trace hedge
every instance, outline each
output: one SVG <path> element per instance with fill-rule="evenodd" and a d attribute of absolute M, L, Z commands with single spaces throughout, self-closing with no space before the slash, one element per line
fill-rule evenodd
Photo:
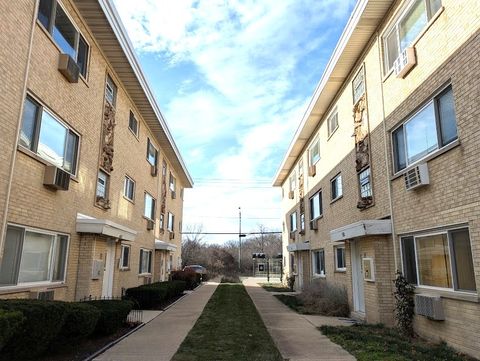
<path fill-rule="evenodd" d="M 171 279 L 174 280 L 178 280 L 185 281 L 186 283 L 186 289 L 191 290 L 192 290 L 200 284 L 202 279 L 202 275 L 198 273 L 191 269 L 185 269 L 187 270 L 183 270 L 173 271 L 171 274 Z"/>
<path fill-rule="evenodd" d="M 160 306 L 167 301 L 182 294 L 185 289 L 186 283 L 185 281 L 169 281 L 165 282 L 158 282 L 127 289 L 126 292 L 126 299 L 130 299 L 135 303 L 135 307 L 141 309 L 152 309 Z"/>
<path fill-rule="evenodd" d="M 0 310 L 0 352 L 2 349 L 15 332 L 16 333 L 24 321 L 25 319 L 22 312 L 18 311 L 14 311 Z"/>
<path fill-rule="evenodd" d="M 24 320 L 21 325 L 11 334 L 12 336 L 6 344 L 0 355 L 0 360 L 25 359 L 34 358 L 46 350 L 51 342 L 59 333 L 64 323 L 67 312 L 65 303 L 52 301 L 26 300 L 0 300 L 0 309 L 20 312 L 24 315 Z"/>
<path fill-rule="evenodd" d="M 87 301 L 82 303 L 94 306 L 101 312 L 95 328 L 95 333 L 101 335 L 109 335 L 115 333 L 124 323 L 129 313 L 133 307 L 133 302 L 126 300 L 96 300 L 92 301 Z"/>
<path fill-rule="evenodd" d="M 57 338 L 54 342 L 56 344 L 69 343 L 76 342 L 91 335 L 94 331 L 101 314 L 101 311 L 95 306 L 83 302 L 79 303 L 75 302 L 76 303 L 66 303 L 67 311 L 65 321 Z"/>

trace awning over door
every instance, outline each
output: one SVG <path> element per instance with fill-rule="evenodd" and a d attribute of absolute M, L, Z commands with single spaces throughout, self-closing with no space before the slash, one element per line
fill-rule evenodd
<path fill-rule="evenodd" d="M 296 243 L 288 244 L 287 249 L 289 252 L 306 251 L 310 250 L 310 243 L 308 242 L 298 242 Z"/>
<path fill-rule="evenodd" d="M 156 239 L 155 242 L 155 249 L 157 250 L 176 251 L 177 247 L 175 244 L 170 243 L 166 242 Z"/>
<path fill-rule="evenodd" d="M 77 214 L 76 227 L 76 232 L 81 233 L 98 234 L 107 236 L 115 238 L 122 240 L 130 241 L 134 241 L 137 234 L 136 231 L 124 226 L 111 221 L 107 219 L 98 219 L 81 214 Z"/>
<path fill-rule="evenodd" d="M 361 221 L 344 226 L 330 231 L 330 237 L 332 241 L 343 241 L 354 238 L 367 236 L 372 235 L 386 235 L 392 233 L 391 219 L 386 220 L 367 220 Z"/>

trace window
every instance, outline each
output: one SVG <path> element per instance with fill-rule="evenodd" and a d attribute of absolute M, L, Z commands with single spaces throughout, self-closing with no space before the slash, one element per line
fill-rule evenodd
<path fill-rule="evenodd" d="M 294 171 L 289 178 L 289 189 L 292 193 L 296 188 L 296 175 Z"/>
<path fill-rule="evenodd" d="M 156 202 L 154 198 L 148 193 L 145 193 L 144 202 L 144 216 L 150 220 L 154 220 L 155 216 L 155 206 Z"/>
<path fill-rule="evenodd" d="M 165 160 L 163 158 L 162 165 L 162 176 L 166 177 L 167 171 L 167 164 Z"/>
<path fill-rule="evenodd" d="M 342 272 L 346 270 L 345 250 L 345 249 L 344 245 L 338 247 L 334 247 L 335 259 L 335 267 L 336 271 L 338 271 Z"/>
<path fill-rule="evenodd" d="M 130 263 L 130 246 L 126 245 L 121 245 L 121 252 L 120 265 L 120 269 L 129 269 Z"/>
<path fill-rule="evenodd" d="M 314 220 L 318 218 L 322 215 L 323 211 L 322 200 L 322 192 L 320 191 L 310 198 L 310 220 Z"/>
<path fill-rule="evenodd" d="M 301 158 L 298 163 L 298 172 L 300 178 L 302 176 L 304 172 L 303 165 L 303 159 Z"/>
<path fill-rule="evenodd" d="M 341 174 L 339 174 L 331 180 L 331 199 L 334 200 L 335 200 L 343 195 L 342 180 L 342 178 Z"/>
<path fill-rule="evenodd" d="M 325 274 L 325 256 L 324 251 L 322 248 L 321 250 L 317 250 L 312 252 L 312 256 L 313 274 L 317 276 L 324 276 Z"/>
<path fill-rule="evenodd" d="M 353 104 L 356 104 L 364 94 L 365 92 L 365 79 L 364 68 L 362 65 L 362 67 L 359 71 L 355 77 L 352 82 L 353 102 Z"/>
<path fill-rule="evenodd" d="M 171 172 L 170 171 L 169 183 L 169 187 L 172 192 L 175 192 L 176 186 L 176 180 L 174 176 L 173 176 Z"/>
<path fill-rule="evenodd" d="M 320 142 L 318 136 L 315 141 L 314 141 L 312 145 L 309 149 L 309 158 L 310 166 L 315 165 L 320 159 Z"/>
<path fill-rule="evenodd" d="M 372 197 L 371 177 L 370 166 L 359 173 L 358 175 L 360 190 L 360 196 L 361 198 L 365 198 Z"/>
<path fill-rule="evenodd" d="M 296 211 L 290 214 L 290 232 L 295 232 L 297 229 L 297 216 Z"/>
<path fill-rule="evenodd" d="M 22 126 L 20 134 L 19 144 L 27 148 L 41 157 L 50 163 L 72 174 L 76 174 L 79 142 L 79 136 L 63 123 L 59 120 L 48 110 L 27 96 L 24 106 L 24 110 L 22 118 Z"/>
<path fill-rule="evenodd" d="M 15 285 L 19 284 L 43 282 L 63 282 L 65 278 L 68 248 L 68 236 L 9 225 L 7 228 L 4 250 L 4 254 L 0 264 L 0 286 Z"/>
<path fill-rule="evenodd" d="M 409 282 L 421 286 L 425 286 L 452 289 L 462 291 L 476 291 L 476 287 L 471 247 L 468 228 L 460 228 L 427 235 L 409 236 L 401 238 L 401 243 L 403 270 L 405 276 Z"/>
<path fill-rule="evenodd" d="M 328 118 L 327 120 L 328 130 L 328 136 L 332 135 L 338 127 L 338 113 L 336 108 Z"/>
<path fill-rule="evenodd" d="M 135 190 L 135 181 L 129 177 L 127 176 L 125 176 L 124 189 L 124 196 L 128 199 L 132 201 L 134 200 Z"/>
<path fill-rule="evenodd" d="M 303 234 L 305 230 L 305 215 L 302 211 L 300 214 L 300 232 Z"/>
<path fill-rule="evenodd" d="M 409 7 L 402 14 L 390 30 L 383 36 L 384 50 L 384 67 L 385 73 L 389 72 L 400 53 L 406 48 L 412 45 L 413 42 L 426 26 L 428 22 L 437 12 L 441 7 L 441 0 L 415 0 L 410 2 Z"/>
<path fill-rule="evenodd" d="M 174 232 L 174 214 L 168 212 L 168 217 L 167 230 L 170 232 Z"/>
<path fill-rule="evenodd" d="M 156 166 L 157 164 L 158 151 L 157 150 L 149 138 L 147 141 L 147 160 L 152 166 Z"/>
<path fill-rule="evenodd" d="M 151 250 L 140 249 L 140 253 L 139 272 L 141 274 L 150 274 L 151 272 L 152 252 Z"/>
<path fill-rule="evenodd" d="M 159 219 L 159 228 L 163 234 L 164 226 L 164 215 L 165 214 L 161 213 Z"/>
<path fill-rule="evenodd" d="M 109 175 L 104 172 L 105 171 L 99 170 L 98 174 L 97 183 L 96 195 L 97 199 L 108 199 L 108 187 Z"/>
<path fill-rule="evenodd" d="M 116 102 L 117 91 L 117 87 L 110 76 L 108 74 L 107 76 L 105 88 L 105 97 L 108 103 L 109 103 L 113 106 L 115 106 Z"/>
<path fill-rule="evenodd" d="M 132 111 L 130 111 L 129 120 L 129 129 L 132 131 L 134 135 L 138 137 L 138 121 L 135 117 Z"/>
<path fill-rule="evenodd" d="M 295 273 L 296 273 L 296 272 L 295 255 L 291 253 L 290 256 L 290 272 Z"/>
<path fill-rule="evenodd" d="M 40 0 L 38 15 L 38 20 L 43 26 L 52 36 L 54 40 L 63 52 L 71 56 L 76 62 L 83 77 L 86 77 L 87 71 L 87 66 L 89 50 L 89 46 L 84 38 L 77 29 L 64 10 L 56 0 Z"/>
<path fill-rule="evenodd" d="M 421 109 L 399 127 L 392 132 L 392 139 L 395 171 L 397 172 L 418 161 L 433 152 L 451 143 L 457 139 L 457 129 L 452 88 L 448 87 Z"/>

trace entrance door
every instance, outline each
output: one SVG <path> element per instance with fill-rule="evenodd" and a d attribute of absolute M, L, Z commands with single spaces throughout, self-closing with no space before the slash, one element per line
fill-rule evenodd
<path fill-rule="evenodd" d="M 114 272 L 115 250 L 115 240 L 108 240 L 106 250 L 106 258 L 104 268 L 103 280 L 102 289 L 102 297 L 107 298 L 111 298 L 113 295 L 113 278 Z"/>
<path fill-rule="evenodd" d="M 352 273 L 352 281 L 353 297 L 354 311 L 360 313 L 365 313 L 364 285 L 363 280 L 362 263 L 361 261 L 360 248 L 357 240 L 350 243 L 351 247 Z"/>
<path fill-rule="evenodd" d="M 303 289 L 303 284 L 304 278 L 303 280 L 304 275 L 303 264 L 303 260 L 302 253 L 300 252 L 296 252 L 297 258 L 297 263 L 298 281 L 298 285 L 297 289 L 299 290 Z"/>

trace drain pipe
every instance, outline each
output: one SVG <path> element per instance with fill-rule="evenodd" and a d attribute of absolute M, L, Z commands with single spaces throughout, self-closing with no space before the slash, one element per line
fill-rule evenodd
<path fill-rule="evenodd" d="M 384 95 L 383 82 L 381 49 L 381 42 L 378 31 L 376 33 L 376 37 L 378 52 L 380 83 L 381 92 L 382 114 L 383 119 L 382 119 L 384 135 L 384 141 L 385 163 L 386 168 L 387 172 L 387 185 L 389 201 L 390 217 L 392 229 L 393 250 L 394 259 L 395 273 L 398 269 L 398 257 L 396 243 L 396 235 L 394 223 L 393 204 L 392 191 L 392 187 L 390 179 L 390 174 L 389 155 L 387 143 L 388 143 L 387 130 L 386 122 L 385 117 L 385 112 Z"/>
<path fill-rule="evenodd" d="M 21 103 L 17 121 L 16 136 L 12 153 L 10 168 L 10 173 L 8 179 L 6 196 L 4 206 L 4 213 L 2 221 L 0 236 L 0 262 L 3 257 L 5 240 L 7 222 L 8 210 L 11 192 L 14 171 L 16 159 L 19 136 L 20 131 L 25 97 L 26 97 L 27 83 L 30 67 L 30 62 L 33 42 L 34 32 L 37 17 L 38 5 L 38 0 L 34 0 L 34 8 L 30 36 L 27 58 L 25 69 Z"/>

